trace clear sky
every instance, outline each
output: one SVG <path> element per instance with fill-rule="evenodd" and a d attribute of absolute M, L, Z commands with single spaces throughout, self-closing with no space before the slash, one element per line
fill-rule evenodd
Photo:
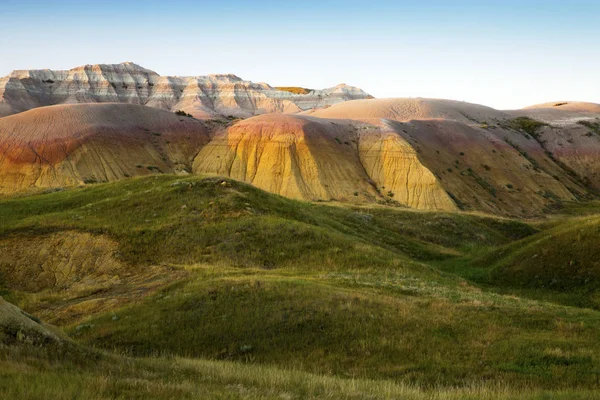
<path fill-rule="evenodd" d="M 448 98 L 479 103 L 502 109 L 515 108 L 542 102 L 564 100 L 600 101 L 600 0 L 469 0 L 373 1 L 337 0 L 172 1 L 83 0 L 71 1 L 0 0 L 0 75 L 7 75 L 11 70 L 41 68 L 66 69 L 85 64 L 133 61 L 162 75 L 202 75 L 210 73 L 233 73 L 245 79 L 272 84 L 324 88 L 344 82 L 362 88 L 376 97 L 427 97 Z"/>

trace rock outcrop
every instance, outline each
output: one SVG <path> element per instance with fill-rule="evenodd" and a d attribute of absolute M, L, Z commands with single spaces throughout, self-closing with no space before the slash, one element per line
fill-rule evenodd
<path fill-rule="evenodd" d="M 120 64 L 111 64 L 87 65 L 66 71 L 38 70 L 15 71 L 6 77 L 0 79 L 0 117 L 25 111 L 33 108 L 60 104 L 116 102 L 143 105 L 174 111 L 182 110 L 191 114 L 198 118 L 210 118 L 218 115 L 227 116 L 247 117 L 264 113 L 292 113 L 317 107 L 325 106 L 349 100 L 369 98 L 368 94 L 357 88 L 341 84 L 335 88 L 313 91 L 307 94 L 296 94 L 275 89 L 267 84 L 245 81 L 234 75 L 214 75 L 191 77 L 177 77 L 161 76 L 152 71 L 129 62 Z"/>
<path fill-rule="evenodd" d="M 60 346 L 66 344 L 71 344 L 70 340 L 56 328 L 41 321 L 37 318 L 27 313 L 0 297 L 0 346 L 30 345 L 39 346 Z"/>

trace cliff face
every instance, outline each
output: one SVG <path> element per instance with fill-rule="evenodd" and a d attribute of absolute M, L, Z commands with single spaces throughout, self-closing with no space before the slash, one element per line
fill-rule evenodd
<path fill-rule="evenodd" d="M 6 77 L 0 79 L 0 117 L 39 107 L 60 104 L 116 102 L 143 105 L 174 111 L 183 110 L 199 118 L 207 118 L 217 115 L 230 115 L 245 117 L 265 113 L 291 113 L 350 100 L 368 98 L 368 94 L 357 88 L 345 85 L 340 85 L 334 88 L 314 91 L 301 95 L 278 90 L 264 83 L 256 83 L 245 81 L 234 75 L 215 75 L 192 77 L 176 77 L 160 76 L 156 73 L 132 63 L 88 65 L 65 71 L 41 70 L 15 71 Z"/>

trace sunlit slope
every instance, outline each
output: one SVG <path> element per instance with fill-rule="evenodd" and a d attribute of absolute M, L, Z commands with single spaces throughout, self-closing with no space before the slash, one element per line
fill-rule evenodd
<path fill-rule="evenodd" d="M 544 123 L 528 126 L 529 120 L 514 119 L 513 114 L 474 104 L 449 100 L 427 99 L 373 99 L 348 102 L 309 113 L 313 116 L 333 118 L 340 123 L 365 122 L 377 127 L 381 135 L 392 141 L 400 142 L 414 151 L 416 159 L 421 166 L 428 170 L 458 208 L 515 216 L 540 214 L 548 207 L 556 203 L 578 199 L 588 196 L 590 192 L 586 175 L 572 170 L 548 150 L 549 142 L 538 140 L 537 132 L 546 132 Z M 406 183 L 403 173 L 410 170 L 410 165 L 390 169 L 386 176 L 398 179 L 399 184 Z M 563 150 L 578 153 L 585 152 L 583 143 L 571 141 L 572 145 L 567 143 Z M 562 134 L 557 128 L 552 135 Z"/>
<path fill-rule="evenodd" d="M 400 138 L 383 135 L 379 128 L 362 124 L 342 123 L 314 118 L 295 116 L 266 115 L 239 122 L 218 135 L 197 155 L 194 165 L 194 172 L 221 175 L 248 182 L 262 189 L 289 197 L 306 200 L 335 200 L 357 203 L 394 201 L 402 205 L 422 209 L 455 210 L 456 206 L 441 187 L 431 172 L 420 163 L 413 148 Z"/>
<path fill-rule="evenodd" d="M 434 276 L 434 272 L 413 262 L 450 257 L 459 253 L 459 249 L 474 240 L 485 246 L 504 244 L 532 233 L 534 229 L 518 222 L 472 216 L 377 209 L 357 210 L 298 202 L 268 193 L 245 184 L 220 178 L 154 176 L 10 200 L 0 201 L 0 217 L 3 223 L 0 229 L 0 283 L 16 297 L 33 293 L 46 294 L 58 302 L 48 310 L 34 298 L 30 308 L 51 322 L 71 320 L 142 298 L 168 283 L 185 278 L 186 272 L 176 266 L 203 264 L 250 268 L 288 268 L 314 271 L 407 269 Z"/>
<path fill-rule="evenodd" d="M 366 120 L 388 119 L 400 121 L 406 121 L 418 119 L 448 119 L 462 122 L 489 121 L 508 117 L 503 112 L 481 105 L 452 100 L 419 98 L 391 98 L 387 99 L 370 99 L 349 101 L 342 104 L 337 104 L 327 108 L 306 111 L 305 114 L 323 118 Z"/>
<path fill-rule="evenodd" d="M 169 112 L 141 106 L 124 104 L 73 104 L 39 108 L 0 119 L 0 192 L 9 193 L 37 187 L 67 186 L 88 183 L 111 181 L 130 176 L 143 175 L 159 172 L 163 173 L 190 170 L 192 160 L 196 153 L 208 140 L 208 131 L 202 123 L 191 118 L 181 117 Z"/>

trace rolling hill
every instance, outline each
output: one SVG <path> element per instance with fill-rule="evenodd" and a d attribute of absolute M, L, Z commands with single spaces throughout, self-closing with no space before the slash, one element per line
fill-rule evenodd
<path fill-rule="evenodd" d="M 128 177 L 156 173 L 169 173 L 191 171 L 192 160 L 200 148 L 209 141 L 209 131 L 203 123 L 191 118 L 178 116 L 173 113 L 142 106 L 123 104 L 73 104 L 38 108 L 12 116 L 0 118 L 0 193 L 10 193 L 36 188 L 69 186 L 90 183 L 111 181 Z"/>
<path fill-rule="evenodd" d="M 585 398 L 595 391 L 600 320 L 597 310 L 563 306 L 576 300 L 523 291 L 518 274 L 507 270 L 506 279 L 494 274 L 485 282 L 448 266 L 489 258 L 503 266 L 510 253 L 514 260 L 528 260 L 518 268 L 535 276 L 548 259 L 544 255 L 529 257 L 532 251 L 549 254 L 573 240 L 557 235 L 566 227 L 580 227 L 578 218 L 565 214 L 537 226 L 509 219 L 454 212 L 425 212 L 378 206 L 327 205 L 290 200 L 233 180 L 211 177 L 162 175 L 134 178 L 51 193 L 0 200 L 0 272 L 3 296 L 29 313 L 57 325 L 74 341 L 74 347 L 33 346 L 18 341 L 13 331 L 1 351 L 0 393 L 10 393 L 27 379 L 30 397 L 44 389 L 69 396 L 81 384 L 106 394 L 109 387 L 139 393 L 138 381 L 145 387 L 157 387 L 148 398 L 168 398 L 169 393 L 216 395 L 228 385 L 243 385 L 238 398 L 252 390 L 268 398 L 262 374 L 268 373 L 274 397 L 286 391 L 298 397 L 335 397 L 333 386 L 346 397 L 346 379 L 355 379 L 354 398 L 383 398 L 404 395 L 417 399 L 445 396 L 460 398 L 537 398 L 544 395 L 566 398 Z M 559 269 L 569 289 L 586 288 L 577 268 Z M 595 208 L 589 208 L 590 231 L 576 230 L 582 241 L 594 243 Z M 573 247 L 563 253 L 579 265 L 590 252 Z M 73 251 L 86 243 L 95 243 L 89 252 Z M 551 286 L 547 289 L 560 295 L 565 288 Z M 185 376 L 196 384 L 176 385 Z M 313 383 L 294 387 L 295 378 Z M 46 266 L 36 258 L 45 253 Z M 20 313 L 22 321 L 32 319 Z"/>

